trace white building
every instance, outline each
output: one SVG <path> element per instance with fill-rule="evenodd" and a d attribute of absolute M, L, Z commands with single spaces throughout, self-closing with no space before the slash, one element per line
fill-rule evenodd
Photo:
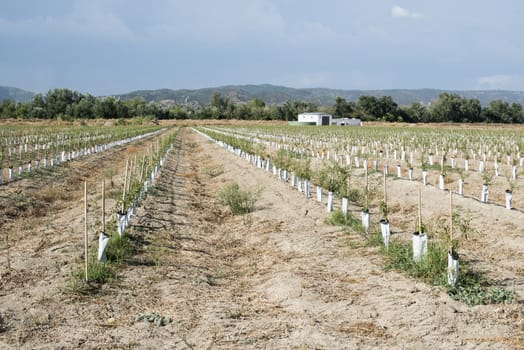
<path fill-rule="evenodd" d="M 303 123 L 320 125 L 324 125 L 328 126 L 331 125 L 332 116 L 328 114 L 320 112 L 315 112 L 311 113 L 300 113 L 298 116 L 298 123 Z"/>
<path fill-rule="evenodd" d="M 352 118 L 339 118 L 337 119 L 332 119 L 332 125 L 345 126 L 360 126 L 362 125 L 362 121 L 360 119 Z"/>

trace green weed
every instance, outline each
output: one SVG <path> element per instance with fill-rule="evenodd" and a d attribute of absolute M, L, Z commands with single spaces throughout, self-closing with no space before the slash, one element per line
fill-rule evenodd
<path fill-rule="evenodd" d="M 112 234 L 106 248 L 106 255 L 109 263 L 110 262 L 122 263 L 134 253 L 134 249 L 131 243 L 128 235 L 121 236 L 117 234 Z"/>
<path fill-rule="evenodd" d="M 203 171 L 205 175 L 209 176 L 207 177 L 213 178 L 222 175 L 224 172 L 224 166 L 220 164 L 221 165 L 210 166 L 206 166 Z"/>
<path fill-rule="evenodd" d="M 243 214 L 247 214 L 253 212 L 257 201 L 260 195 L 260 190 L 256 192 L 245 191 L 240 189 L 238 183 L 234 182 L 226 186 L 219 191 L 218 196 L 219 202 L 223 205 L 229 206 L 230 209 L 233 215 Z"/>
<path fill-rule="evenodd" d="M 484 277 L 482 273 L 473 270 L 468 262 L 464 260 L 460 260 L 460 271 L 459 280 L 456 286 L 449 286 L 447 283 L 447 257 L 448 253 L 447 249 L 436 243 L 428 244 L 428 251 L 426 256 L 419 262 L 414 262 L 412 254 L 412 244 L 405 242 L 391 241 L 388 249 L 382 248 L 381 252 L 386 255 L 386 270 L 395 270 L 403 272 L 412 277 L 433 285 L 445 287 L 449 295 L 454 299 L 465 303 L 470 306 L 482 304 L 494 304 L 511 302 L 515 297 L 515 293 L 500 286 L 496 286 L 490 281 Z"/>
<path fill-rule="evenodd" d="M 340 226 L 351 228 L 355 232 L 360 233 L 364 233 L 364 228 L 361 223 L 362 222 L 349 211 L 346 216 L 340 209 L 336 209 L 338 210 L 333 211 L 330 216 L 326 219 L 326 223 L 331 225 Z"/>

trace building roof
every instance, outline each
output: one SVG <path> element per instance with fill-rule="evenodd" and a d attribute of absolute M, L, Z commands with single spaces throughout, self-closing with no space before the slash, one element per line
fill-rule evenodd
<path fill-rule="evenodd" d="M 299 113 L 299 115 L 330 115 L 330 114 L 322 112 L 307 112 L 303 113 Z"/>

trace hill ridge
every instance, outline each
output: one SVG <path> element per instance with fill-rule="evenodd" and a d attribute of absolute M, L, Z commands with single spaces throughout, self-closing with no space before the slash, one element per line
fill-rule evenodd
<path fill-rule="evenodd" d="M 350 100 L 356 100 L 361 96 L 371 95 L 376 97 L 389 96 L 400 105 L 407 105 L 413 102 L 428 104 L 432 101 L 438 99 L 439 95 L 446 92 L 460 95 L 466 98 L 478 98 L 483 106 L 494 100 L 503 100 L 511 103 L 516 102 L 524 105 L 524 91 L 498 90 L 451 90 L 427 88 L 415 89 L 373 89 L 369 90 L 355 89 L 309 88 L 294 88 L 269 84 L 247 84 L 243 85 L 227 85 L 194 89 L 175 89 L 137 90 L 125 94 L 115 95 L 123 99 L 129 99 L 137 97 L 145 98 L 146 102 L 168 100 L 172 100 L 178 103 L 195 102 L 202 105 L 210 104 L 213 92 L 219 92 L 222 96 L 230 98 L 237 102 L 246 102 L 258 97 L 269 104 L 279 104 L 287 101 L 302 100 L 315 102 L 321 105 L 328 106 L 333 105 L 337 96 Z"/>
<path fill-rule="evenodd" d="M 420 102 L 427 105 L 438 98 L 440 94 L 446 92 L 460 95 L 466 98 L 478 98 L 483 106 L 494 100 L 502 100 L 510 103 L 514 102 L 524 105 L 524 91 L 498 90 L 450 90 L 429 88 L 411 89 L 371 89 L 367 90 L 359 89 L 309 88 L 294 88 L 266 83 L 259 84 L 227 85 L 194 89 L 175 89 L 165 88 L 150 90 L 136 90 L 126 93 L 112 95 L 123 99 L 142 98 L 148 102 L 173 101 L 179 104 L 189 103 L 193 104 L 206 105 L 210 103 L 213 93 L 218 92 L 223 96 L 231 99 L 236 102 L 246 102 L 258 98 L 262 100 L 267 104 L 280 104 L 290 101 L 311 101 L 323 106 L 329 106 L 333 105 L 337 96 L 353 101 L 357 100 L 361 96 L 390 96 L 399 105 L 408 105 L 414 102 Z M 0 103 L 4 100 L 9 99 L 19 102 L 26 102 L 31 100 L 35 93 L 14 87 L 0 86 Z"/>
<path fill-rule="evenodd" d="M 9 86 L 0 86 L 0 103 L 5 100 L 9 99 L 14 101 L 17 102 L 27 102 L 31 100 L 35 94 L 32 92 L 18 88 Z"/>

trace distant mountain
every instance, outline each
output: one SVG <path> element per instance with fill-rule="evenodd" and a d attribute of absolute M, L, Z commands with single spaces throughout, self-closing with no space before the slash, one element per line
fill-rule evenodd
<path fill-rule="evenodd" d="M 401 89 L 379 90 L 349 90 L 322 88 L 309 88 L 299 89 L 267 84 L 261 85 L 232 85 L 210 88 L 195 89 L 191 90 L 187 89 L 172 90 L 168 89 L 134 91 L 126 94 L 116 95 L 122 99 L 142 98 L 146 101 L 165 102 L 168 106 L 170 102 L 206 105 L 210 103 L 213 93 L 218 92 L 223 96 L 238 102 L 246 102 L 258 98 L 269 104 L 278 104 L 296 100 L 311 101 L 323 106 L 330 106 L 334 104 L 335 98 L 339 96 L 349 100 L 355 101 L 361 96 L 391 96 L 398 105 L 407 105 L 413 102 L 420 102 L 427 104 L 438 98 L 440 94 L 446 92 L 458 94 L 467 98 L 478 98 L 483 106 L 494 100 L 503 100 L 511 103 L 516 102 L 524 106 L 524 91 L 486 90 L 472 90 L 468 91 L 425 89 Z M 35 93 L 12 87 L 0 86 L 0 103 L 6 99 L 10 99 L 21 102 L 27 102 L 33 98 Z"/>
<path fill-rule="evenodd" d="M 8 98 L 17 102 L 26 102 L 30 101 L 33 97 L 35 93 L 13 87 L 0 86 L 0 103 Z"/>
<path fill-rule="evenodd" d="M 268 104 L 277 104 L 295 100 L 312 101 L 320 105 L 332 106 L 337 96 L 343 97 L 347 100 L 356 100 L 361 96 L 390 96 L 400 105 L 407 105 L 413 102 L 420 102 L 427 104 L 438 98 L 440 94 L 446 92 L 458 94 L 466 98 L 478 98 L 483 106 L 494 100 L 503 100 L 509 102 L 516 102 L 524 105 L 524 92 L 520 91 L 488 90 L 472 90 L 468 91 L 425 89 L 401 89 L 379 90 L 350 90 L 319 88 L 296 89 L 287 87 L 264 84 L 262 85 L 231 85 L 212 88 L 173 90 L 168 89 L 135 91 L 118 96 L 123 99 L 128 99 L 139 97 L 149 102 L 154 101 L 158 102 L 170 100 L 180 104 L 187 103 L 197 103 L 201 105 L 209 104 L 213 93 L 218 92 L 223 96 L 241 102 L 246 102 L 256 98 L 262 99 Z"/>

